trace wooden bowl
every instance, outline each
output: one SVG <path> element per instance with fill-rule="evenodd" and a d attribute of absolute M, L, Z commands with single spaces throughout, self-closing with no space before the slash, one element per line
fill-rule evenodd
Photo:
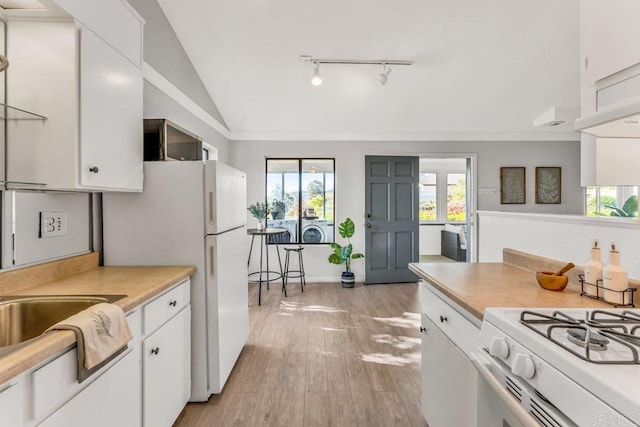
<path fill-rule="evenodd" d="M 568 277 L 564 275 L 558 276 L 554 276 L 552 272 L 536 272 L 536 278 L 538 283 L 542 288 L 553 291 L 563 291 L 566 287 L 568 283 Z"/>

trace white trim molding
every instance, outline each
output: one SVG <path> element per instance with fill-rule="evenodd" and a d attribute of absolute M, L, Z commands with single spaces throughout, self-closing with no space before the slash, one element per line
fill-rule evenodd
<path fill-rule="evenodd" d="M 606 217 L 608 216 L 590 216 L 563 214 L 531 213 L 496 211 L 476 211 L 479 218 L 484 216 L 491 217 L 497 217 L 548 222 L 564 223 L 568 223 L 586 225 L 600 227 L 624 228 L 631 229 L 640 229 L 640 221 L 636 218 Z"/>
<path fill-rule="evenodd" d="M 231 139 L 232 134 L 229 129 L 196 103 L 187 95 L 147 63 L 144 61 L 142 67 L 144 79 L 149 83 L 161 91 L 205 123 L 218 132 L 227 139 Z"/>
<path fill-rule="evenodd" d="M 253 132 L 231 131 L 231 140 L 240 141 L 364 141 L 494 141 L 580 141 L 580 134 L 574 131 L 560 132 L 378 132 Z"/>

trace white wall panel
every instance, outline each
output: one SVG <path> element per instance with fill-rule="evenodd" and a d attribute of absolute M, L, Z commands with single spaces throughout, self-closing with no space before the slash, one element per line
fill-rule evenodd
<path fill-rule="evenodd" d="M 602 250 L 602 261 L 606 265 L 609 261 L 608 250 L 611 242 L 615 242 L 621 254 L 621 265 L 629 271 L 629 277 L 640 278 L 640 244 L 640 229 L 637 220 L 602 218 L 590 218 L 572 215 L 522 214 L 478 211 L 479 235 L 479 262 L 502 262 L 502 248 L 510 248 L 583 266 L 590 257 L 590 248 L 594 239 L 599 239 Z"/>
<path fill-rule="evenodd" d="M 89 222 L 90 214 L 89 193 L 48 193 L 26 192 L 8 192 L 8 197 L 13 194 L 15 213 L 14 219 L 15 237 L 15 266 L 62 258 L 90 251 L 90 227 Z M 39 238 L 40 219 L 38 214 L 42 211 L 64 211 L 67 215 L 67 235 L 58 237 Z M 11 267 L 11 257 L 6 257 L 3 267 Z"/>

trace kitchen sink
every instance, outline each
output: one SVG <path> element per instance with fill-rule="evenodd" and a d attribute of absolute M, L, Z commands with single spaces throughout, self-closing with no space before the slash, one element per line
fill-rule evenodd
<path fill-rule="evenodd" d="M 127 295 L 47 295 L 45 296 L 8 296 L 0 297 L 0 358 L 30 343 L 40 337 L 51 326 L 93 305 L 100 303 L 113 303 Z"/>

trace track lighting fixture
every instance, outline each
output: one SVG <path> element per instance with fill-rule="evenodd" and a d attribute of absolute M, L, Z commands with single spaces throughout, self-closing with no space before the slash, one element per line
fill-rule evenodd
<path fill-rule="evenodd" d="M 317 86 L 321 85 L 322 83 L 322 79 L 319 72 L 319 62 L 315 62 L 314 65 L 314 69 L 313 74 L 311 80 L 312 85 Z"/>
<path fill-rule="evenodd" d="M 378 75 L 377 80 L 383 85 L 385 85 L 392 70 L 388 65 L 398 65 L 405 66 L 412 65 L 414 61 L 396 60 L 360 60 L 338 59 L 319 59 L 306 55 L 302 55 L 300 58 L 301 62 L 313 64 L 313 72 L 311 82 L 314 86 L 318 86 L 322 84 L 322 79 L 319 73 L 319 68 L 320 64 L 345 65 L 382 65 L 382 72 Z"/>
<path fill-rule="evenodd" d="M 387 64 L 383 62 L 382 65 L 382 71 L 378 76 L 378 80 L 380 84 L 385 85 L 387 81 L 388 77 L 392 70 L 391 68 L 387 66 Z"/>

